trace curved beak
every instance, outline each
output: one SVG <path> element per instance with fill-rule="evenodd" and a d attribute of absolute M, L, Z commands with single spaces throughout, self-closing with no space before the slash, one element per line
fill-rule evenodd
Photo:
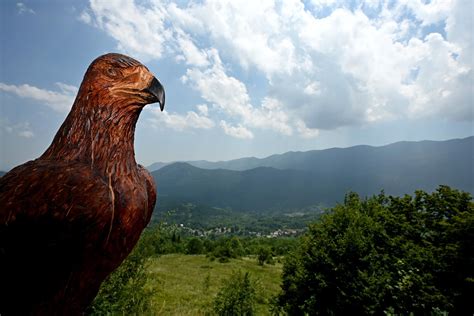
<path fill-rule="evenodd" d="M 151 97 L 150 102 L 151 103 L 159 102 L 161 111 L 163 111 L 165 104 L 165 93 L 163 85 L 159 82 L 159 80 L 154 77 L 150 83 L 150 84 L 145 90 L 145 92 L 149 93 Z"/>

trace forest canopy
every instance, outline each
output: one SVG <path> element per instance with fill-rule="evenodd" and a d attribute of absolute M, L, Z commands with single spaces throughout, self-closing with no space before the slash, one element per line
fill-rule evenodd
<path fill-rule="evenodd" d="M 383 194 L 367 199 L 362 199 L 355 193 L 347 194 L 343 204 L 337 206 L 317 222 L 310 225 L 297 250 L 286 258 L 283 270 L 282 292 L 278 298 L 279 306 L 291 315 L 310 314 L 383 314 L 408 314 L 412 312 L 419 314 L 446 312 L 456 314 L 473 314 L 474 280 L 474 207 L 470 194 L 452 189 L 446 186 L 441 186 L 431 194 L 417 190 L 414 196 L 394 197 Z"/>

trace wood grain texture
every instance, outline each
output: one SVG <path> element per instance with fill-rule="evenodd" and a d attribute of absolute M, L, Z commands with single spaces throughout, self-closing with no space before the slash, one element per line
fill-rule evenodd
<path fill-rule="evenodd" d="M 89 66 L 71 110 L 48 149 L 37 159 L 16 167 L 0 179 L 0 315 L 81 315 L 97 294 L 101 283 L 128 255 L 138 240 L 141 233 L 150 220 L 156 199 L 156 189 L 151 175 L 135 161 L 134 148 L 134 136 L 135 126 L 142 108 L 147 104 L 157 102 L 164 103 L 164 91 L 160 83 L 161 94 L 149 93 L 151 82 L 157 82 L 147 68 L 132 58 L 118 54 L 108 54 L 98 58 Z"/>

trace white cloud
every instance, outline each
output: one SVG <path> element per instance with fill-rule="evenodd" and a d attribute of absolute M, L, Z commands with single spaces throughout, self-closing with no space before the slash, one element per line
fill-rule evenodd
<path fill-rule="evenodd" d="M 317 81 L 309 83 L 304 89 L 303 92 L 308 95 L 317 95 L 321 94 L 320 85 L 321 84 Z"/>
<path fill-rule="evenodd" d="M 221 119 L 220 124 L 220 125 L 226 134 L 233 137 L 243 139 L 253 139 L 254 137 L 253 133 L 249 130 L 240 124 L 237 126 L 233 126 L 229 124 L 225 121 Z"/>
<path fill-rule="evenodd" d="M 235 116 L 247 117 L 252 110 L 250 103 L 250 99 L 245 86 L 242 82 L 235 78 L 227 75 L 224 69 L 216 50 L 213 50 L 213 63 L 212 67 L 202 70 L 198 68 L 192 68 L 187 70 L 186 74 L 182 79 L 184 83 L 188 83 L 201 93 L 201 97 L 208 102 L 213 104 L 230 115 Z"/>
<path fill-rule="evenodd" d="M 410 9 L 419 21 L 421 21 L 424 26 L 437 23 L 446 19 L 453 6 L 453 0 L 434 0 L 430 1 L 412 0 L 399 0 L 399 6 L 406 6 L 406 8 Z"/>
<path fill-rule="evenodd" d="M 298 131 L 300 136 L 304 138 L 314 138 L 318 136 L 319 134 L 319 130 L 317 129 L 312 129 L 308 128 L 302 120 L 298 120 L 296 123 L 297 132 Z"/>
<path fill-rule="evenodd" d="M 32 138 L 34 135 L 34 133 L 32 131 L 28 130 L 22 130 L 24 131 L 20 131 L 18 135 L 22 137 L 28 138 Z"/>
<path fill-rule="evenodd" d="M 80 15 L 78 19 L 83 22 L 87 24 L 92 24 L 92 19 L 90 15 L 87 11 L 83 11 Z"/>
<path fill-rule="evenodd" d="M 278 87 L 276 96 L 297 110 L 307 125 L 311 127 L 331 129 L 341 126 L 367 123 L 395 118 L 417 118 L 427 116 L 436 116 L 451 119 L 473 119 L 469 114 L 468 95 L 472 100 L 472 91 L 462 82 L 466 82 L 466 76 L 473 62 L 462 64 L 454 56 L 458 50 L 457 45 L 451 44 L 436 32 L 420 38 L 414 36 L 406 41 L 399 41 L 401 33 L 406 32 L 406 20 L 396 21 L 393 17 L 370 20 L 362 10 L 351 11 L 340 7 L 324 18 L 318 19 L 309 15 L 300 19 L 299 36 L 301 43 L 315 60 L 319 59 L 317 71 L 303 71 L 292 80 L 298 83 L 308 78 L 319 80 L 322 91 L 318 96 L 301 97 L 297 89 L 287 84 L 288 79 L 272 81 Z M 465 98 L 456 103 L 454 95 L 443 98 L 439 97 L 446 88 L 446 83 L 453 83 Z M 426 23 L 432 23 L 437 21 L 434 17 L 425 17 Z M 457 105 L 445 106 L 444 99 Z M 442 15 L 438 9 L 436 16 L 447 16 L 445 11 Z M 308 86 L 304 89 L 308 92 Z"/>
<path fill-rule="evenodd" d="M 183 82 L 189 84 L 201 93 L 201 97 L 221 111 L 230 116 L 241 120 L 243 125 L 254 128 L 269 129 L 279 132 L 286 135 L 291 135 L 292 130 L 288 123 L 289 118 L 281 108 L 281 104 L 278 100 L 271 98 L 265 98 L 260 107 L 254 107 L 251 103 L 245 84 L 237 79 L 227 74 L 216 50 L 208 52 L 212 59 L 212 66 L 206 69 L 192 68 L 187 70 L 186 74 L 182 79 Z"/>
<path fill-rule="evenodd" d="M 324 7 L 327 7 L 335 5 L 337 0 L 312 0 L 310 1 L 313 6 L 314 6 L 318 9 L 320 9 Z"/>
<path fill-rule="evenodd" d="M 77 88 L 73 86 L 62 83 L 56 83 L 60 90 L 61 91 L 53 91 L 39 88 L 27 84 L 19 85 L 10 85 L 0 82 L 0 91 L 2 91 L 14 94 L 22 98 L 26 98 L 35 100 L 45 105 L 58 112 L 65 113 L 69 111 L 74 101 L 77 92 Z"/>
<path fill-rule="evenodd" d="M 29 13 L 30 14 L 35 14 L 36 12 L 32 9 L 28 7 L 23 3 L 22 2 L 18 2 L 17 4 L 16 2 L 17 9 L 19 14 Z"/>
<path fill-rule="evenodd" d="M 290 118 L 283 107 L 282 103 L 277 99 L 269 97 L 265 97 L 262 101 L 261 107 L 254 110 L 251 116 L 247 120 L 249 125 L 265 129 L 271 129 L 285 135 L 292 135 L 292 129 L 289 124 Z"/>
<path fill-rule="evenodd" d="M 381 1 L 363 0 L 351 2 L 335 0 L 312 0 L 308 8 L 299 0 L 266 0 L 249 2 L 245 5 L 229 0 L 208 0 L 181 5 L 159 1 L 143 2 L 125 1 L 115 2 L 91 0 L 90 17 L 94 24 L 116 39 L 121 50 L 149 58 L 160 58 L 171 56 L 189 66 L 181 80 L 199 92 L 203 100 L 213 105 L 204 116 L 218 112 L 239 123 L 236 127 L 267 129 L 286 135 L 292 135 L 295 129 L 302 137 L 314 137 L 319 129 L 328 129 L 394 119 L 417 119 L 428 116 L 456 120 L 473 120 L 472 2 L 457 0 L 417 0 Z M 260 103 L 253 101 L 236 68 L 241 72 L 257 71 L 267 80 L 265 89 L 267 93 Z M 81 17 L 87 23 L 91 23 L 87 17 Z"/>
<path fill-rule="evenodd" d="M 474 119 L 472 106 L 473 102 L 472 82 L 472 69 L 459 63 L 452 55 L 458 52 L 458 48 L 445 40 L 438 33 L 432 33 L 427 36 L 424 41 L 413 43 L 414 49 L 420 50 L 424 56 L 417 64 L 418 72 L 416 81 L 412 84 L 403 86 L 401 92 L 413 101 L 409 107 L 409 114 L 415 117 L 441 115 L 447 118 L 458 120 L 470 120 Z"/>
<path fill-rule="evenodd" d="M 446 25 L 447 39 L 452 43 L 459 47 L 459 57 L 458 59 L 461 63 L 473 66 L 473 47 L 474 41 L 473 37 L 474 21 L 473 15 L 474 9 L 474 1 L 455 1 L 453 7 L 449 12 L 448 18 L 446 20 Z"/>
<path fill-rule="evenodd" d="M 247 2 L 244 6 L 232 0 L 211 0 L 199 5 L 188 6 L 187 11 L 201 21 L 216 48 L 226 53 L 238 62 L 243 68 L 255 67 L 269 76 L 274 73 L 287 73 L 300 66 L 296 53 L 296 49 L 289 33 L 284 24 L 286 8 L 285 2 L 279 3 L 272 1 L 259 1 Z M 194 32 L 190 28 L 187 32 Z M 302 4 L 293 3 L 298 6 Z"/>
<path fill-rule="evenodd" d="M 138 57 L 143 60 L 147 60 L 151 58 L 161 58 L 164 52 L 164 44 L 171 34 L 165 27 L 165 17 L 166 13 L 162 5 L 158 1 L 151 8 L 146 8 L 138 6 L 132 1 L 112 1 L 90 0 L 90 9 L 94 19 L 93 24 L 104 30 L 112 37 L 117 40 L 119 49 Z"/>
<path fill-rule="evenodd" d="M 54 83 L 58 86 L 62 93 L 69 95 L 77 95 L 78 91 L 78 89 L 76 86 L 70 85 L 64 83 L 58 82 Z"/>
<path fill-rule="evenodd" d="M 18 123 L 14 124 L 9 121 L 9 120 L 2 118 L 0 118 L 0 131 L 26 138 L 30 138 L 34 137 L 34 134 L 32 130 L 29 122 Z"/>
<path fill-rule="evenodd" d="M 200 114 L 204 116 L 208 116 L 209 112 L 208 106 L 204 104 L 200 104 L 202 105 L 197 105 L 197 108 Z"/>
<path fill-rule="evenodd" d="M 179 29 L 188 30 L 192 30 L 197 33 L 202 34 L 205 32 L 204 23 L 197 17 L 188 10 L 179 8 L 176 3 L 172 2 L 166 8 L 167 15 L 169 19 L 174 26 Z"/>
<path fill-rule="evenodd" d="M 196 46 L 188 35 L 184 34 L 179 34 L 177 41 L 178 45 L 183 55 L 178 55 L 176 59 L 183 59 L 186 63 L 188 65 L 202 67 L 209 66 L 208 57 L 206 52 L 199 49 Z"/>
<path fill-rule="evenodd" d="M 170 113 L 166 111 L 161 112 L 160 110 L 153 108 L 147 109 L 153 114 L 153 118 L 150 119 L 150 121 L 154 127 L 159 127 L 164 126 L 176 130 L 180 131 L 192 129 L 209 129 L 214 127 L 215 123 L 209 118 L 201 112 L 200 114 L 193 111 L 188 111 L 186 115 L 182 115 L 175 113 Z"/>

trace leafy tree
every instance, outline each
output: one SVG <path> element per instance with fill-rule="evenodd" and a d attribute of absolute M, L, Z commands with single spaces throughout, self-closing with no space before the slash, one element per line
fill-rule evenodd
<path fill-rule="evenodd" d="M 265 262 L 270 264 L 274 264 L 271 250 L 267 247 L 260 247 L 257 254 L 257 260 L 259 265 L 263 266 Z"/>
<path fill-rule="evenodd" d="M 217 241 L 217 244 L 214 249 L 210 257 L 213 258 L 219 258 L 219 262 L 229 262 L 229 259 L 234 258 L 239 258 L 244 255 L 245 251 L 239 238 L 235 236 L 229 239 L 225 238 L 221 238 L 221 239 Z"/>
<path fill-rule="evenodd" d="M 208 240 L 210 239 L 205 239 L 203 243 L 203 245 L 204 251 L 208 252 L 212 252 L 214 250 L 215 246 L 213 242 L 214 241 Z"/>
<path fill-rule="evenodd" d="M 155 255 L 161 254 L 178 253 L 185 253 L 186 243 L 181 242 L 181 238 L 177 228 L 175 225 L 166 226 L 168 225 L 159 224 L 151 227 L 148 230 L 150 234 L 154 235 L 153 239 L 149 241 L 150 245 L 154 250 Z"/>
<path fill-rule="evenodd" d="M 194 238 L 190 238 L 187 242 L 186 250 L 186 254 L 201 254 L 203 251 L 203 242 L 198 238 L 192 237 Z"/>
<path fill-rule="evenodd" d="M 231 256 L 232 258 L 236 258 L 241 257 L 244 253 L 244 249 L 240 240 L 238 237 L 234 236 L 228 241 L 227 246 L 230 250 Z"/>
<path fill-rule="evenodd" d="M 337 206 L 317 223 L 310 225 L 308 233 L 303 237 L 299 248 L 286 258 L 283 269 L 282 292 L 277 301 L 290 315 L 313 314 L 381 314 L 385 313 L 408 314 L 412 312 L 416 314 L 438 313 L 444 311 L 455 314 L 473 314 L 474 280 L 474 250 L 472 241 L 474 237 L 474 206 L 470 195 L 442 185 L 437 191 L 431 194 L 421 191 L 415 192 L 415 196 L 396 197 L 381 195 L 362 201 L 355 193 L 348 194 L 343 204 Z"/>
<path fill-rule="evenodd" d="M 227 316 L 240 315 L 247 316 L 254 315 L 255 311 L 256 297 L 256 286 L 248 272 L 245 273 L 239 272 L 232 274 L 230 278 L 226 281 L 224 283 L 222 287 L 219 291 L 214 301 L 214 310 L 217 315 L 223 315 Z"/>

